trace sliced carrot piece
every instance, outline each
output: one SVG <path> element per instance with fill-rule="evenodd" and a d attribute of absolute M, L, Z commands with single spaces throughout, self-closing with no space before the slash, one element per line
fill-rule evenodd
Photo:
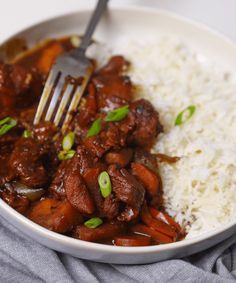
<path fill-rule="evenodd" d="M 148 207 L 145 204 L 142 208 L 141 213 L 141 218 L 144 223 L 149 227 L 164 234 L 174 238 L 178 237 L 177 236 L 177 234 L 175 230 L 170 226 L 164 222 L 157 219 L 153 218 L 149 211 Z"/>
<path fill-rule="evenodd" d="M 84 225 L 80 225 L 76 227 L 75 233 L 75 237 L 82 240 L 95 242 L 113 238 L 117 235 L 123 232 L 124 228 L 124 224 L 122 223 L 114 222 L 116 223 L 106 223 L 96 228 L 89 228 Z"/>
<path fill-rule="evenodd" d="M 36 66 L 39 71 L 44 74 L 48 74 L 52 65 L 57 57 L 62 53 L 63 53 L 64 50 L 60 42 L 54 41 L 56 42 L 52 42 L 47 48 L 43 49 L 43 51 L 40 58 L 39 58 L 37 63 Z"/>
<path fill-rule="evenodd" d="M 176 230 L 180 232 L 181 230 L 181 226 L 176 222 L 175 222 L 173 218 L 166 213 L 159 211 L 157 209 L 150 207 L 149 210 L 153 218 L 157 219 L 158 220 L 164 221 L 167 224 L 174 227 Z"/>
<path fill-rule="evenodd" d="M 50 230 L 61 233 L 64 233 L 72 230 L 72 228 L 82 222 L 83 222 L 83 218 L 79 213 L 69 202 L 65 200 L 64 201 L 48 198 L 47 198 L 35 203 L 32 207 L 28 215 L 29 218 L 40 225 Z"/>
<path fill-rule="evenodd" d="M 151 170 L 144 165 L 137 163 L 132 163 L 131 166 L 133 175 L 137 176 L 138 178 L 144 185 L 147 190 L 152 196 L 157 194 L 159 187 L 160 183 L 158 178 L 154 171 Z"/>
<path fill-rule="evenodd" d="M 135 224 L 131 229 L 132 232 L 140 234 L 143 234 L 151 237 L 156 243 L 161 244 L 168 243 L 172 243 L 173 241 L 173 239 L 157 231 L 152 229 L 152 228 L 145 226 L 147 225 L 141 224 Z"/>
<path fill-rule="evenodd" d="M 123 236 L 119 236 L 115 237 L 115 238 L 114 242 L 116 246 L 147 246 L 151 245 L 151 237 L 140 235 L 121 235 Z"/>

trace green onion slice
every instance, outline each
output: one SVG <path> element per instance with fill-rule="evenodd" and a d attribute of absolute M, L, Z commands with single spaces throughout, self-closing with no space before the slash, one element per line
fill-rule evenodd
<path fill-rule="evenodd" d="M 93 217 L 95 218 L 92 218 L 88 220 L 85 222 L 84 223 L 85 226 L 89 228 L 96 228 L 102 224 L 103 222 L 103 220 L 102 219 L 98 217 Z"/>
<path fill-rule="evenodd" d="M 24 130 L 23 135 L 22 133 L 22 137 L 27 138 L 31 138 L 33 136 L 32 132 L 28 130 Z"/>
<path fill-rule="evenodd" d="M 9 122 L 10 122 L 11 118 L 9 117 L 7 117 L 1 120 L 0 121 L 0 125 L 3 125 Z"/>
<path fill-rule="evenodd" d="M 71 149 L 74 144 L 75 138 L 75 134 L 73 132 L 69 132 L 63 139 L 62 144 L 63 150 L 68 151 Z"/>
<path fill-rule="evenodd" d="M 10 130 L 17 125 L 17 121 L 16 120 L 11 118 L 12 117 L 7 117 L 1 120 L 0 121 L 0 136 L 5 134 L 6 133 Z"/>
<path fill-rule="evenodd" d="M 101 130 L 102 119 L 100 118 L 99 118 L 95 120 L 88 131 L 86 137 L 89 137 L 99 134 Z"/>
<path fill-rule="evenodd" d="M 196 106 L 192 105 L 190 105 L 177 115 L 175 122 L 175 126 L 177 126 L 181 125 L 187 121 L 189 119 L 190 119 L 196 110 Z"/>
<path fill-rule="evenodd" d="M 129 111 L 129 107 L 130 106 L 127 105 L 123 106 L 119 108 L 117 108 L 109 112 L 108 113 L 106 117 L 105 116 L 105 121 L 109 122 L 113 122 L 120 121 L 126 117 Z"/>
<path fill-rule="evenodd" d="M 70 159 L 74 156 L 76 151 L 75 150 L 71 150 L 67 151 L 63 150 L 64 151 L 60 151 L 58 155 L 59 160 L 66 160 Z"/>
<path fill-rule="evenodd" d="M 106 171 L 102 171 L 98 177 L 98 181 L 101 193 L 104 198 L 108 197 L 111 193 L 112 189 L 111 183 L 109 175 Z"/>

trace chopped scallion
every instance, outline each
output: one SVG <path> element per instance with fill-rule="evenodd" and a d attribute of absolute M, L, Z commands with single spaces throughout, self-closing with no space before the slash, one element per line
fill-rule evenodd
<path fill-rule="evenodd" d="M 11 119 L 10 117 L 7 117 L 1 120 L 0 121 L 0 125 L 3 125 L 9 122 Z"/>
<path fill-rule="evenodd" d="M 177 115 L 175 122 L 175 126 L 179 126 L 186 122 L 189 118 L 190 119 L 196 110 L 196 107 L 194 105 L 190 105 Z"/>
<path fill-rule="evenodd" d="M 86 137 L 89 137 L 99 134 L 101 130 L 102 119 L 100 118 L 99 118 L 95 120 L 88 131 Z"/>
<path fill-rule="evenodd" d="M 109 175 L 106 171 L 102 171 L 98 177 L 98 181 L 101 193 L 104 198 L 108 197 L 111 193 L 112 189 L 111 183 Z"/>
<path fill-rule="evenodd" d="M 67 151 L 63 150 L 64 151 L 60 151 L 58 155 L 58 159 L 62 161 L 62 160 L 66 160 L 70 159 L 74 156 L 76 151 L 75 150 L 71 150 Z"/>
<path fill-rule="evenodd" d="M 17 125 L 17 121 L 16 120 L 11 118 L 12 117 L 7 117 L 1 120 L 0 121 L 0 136 L 5 134 L 6 133 L 10 130 Z"/>
<path fill-rule="evenodd" d="M 129 106 L 128 105 L 124 105 L 126 106 L 123 106 L 119 108 L 117 108 L 107 113 L 106 118 L 105 116 L 105 121 L 109 122 L 113 122 L 120 121 L 125 118 L 128 114 L 129 110 Z"/>
<path fill-rule="evenodd" d="M 93 229 L 98 227 L 99 226 L 103 223 L 102 219 L 98 217 L 93 217 L 95 218 L 92 218 L 88 220 L 85 222 L 84 223 L 85 226 L 89 228 L 93 228 Z"/>
<path fill-rule="evenodd" d="M 31 138 L 33 136 L 32 132 L 28 130 L 24 130 L 23 135 L 22 133 L 22 137 L 27 138 Z"/>
<path fill-rule="evenodd" d="M 62 144 L 63 150 L 67 151 L 71 149 L 74 143 L 75 139 L 75 134 L 73 132 L 69 132 L 63 139 Z"/>

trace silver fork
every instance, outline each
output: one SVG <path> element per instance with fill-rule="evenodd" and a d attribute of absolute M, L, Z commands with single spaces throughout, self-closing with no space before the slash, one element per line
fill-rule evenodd
<path fill-rule="evenodd" d="M 85 57 L 85 52 L 90 43 L 92 35 L 101 16 L 107 5 L 108 0 L 99 0 L 90 20 L 85 33 L 82 39 L 79 47 L 58 57 L 55 62 L 50 71 L 38 106 L 34 121 L 34 125 L 38 124 L 42 117 L 45 116 L 44 121 L 52 121 L 57 126 L 62 124 L 62 132 L 65 132 L 71 121 L 74 112 L 76 111 L 84 91 L 93 71 L 93 66 L 89 59 Z"/>

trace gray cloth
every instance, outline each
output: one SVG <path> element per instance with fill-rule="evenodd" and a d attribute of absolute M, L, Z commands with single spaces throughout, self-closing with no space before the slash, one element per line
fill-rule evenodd
<path fill-rule="evenodd" d="M 110 283 L 115 282 L 121 283 L 138 282 L 143 282 L 147 283 L 152 282 L 186 282 L 221 283 L 236 282 L 236 236 L 234 236 L 224 242 L 213 248 L 198 254 L 182 260 L 177 259 L 151 264 L 134 266 L 96 263 L 78 259 L 70 256 L 53 251 L 41 245 L 25 236 L 9 224 L 4 220 L 0 218 L 0 283 L 10 282 L 20 283 L 45 282 L 69 283 L 76 282 L 89 282 L 87 283 L 100 282 Z"/>

